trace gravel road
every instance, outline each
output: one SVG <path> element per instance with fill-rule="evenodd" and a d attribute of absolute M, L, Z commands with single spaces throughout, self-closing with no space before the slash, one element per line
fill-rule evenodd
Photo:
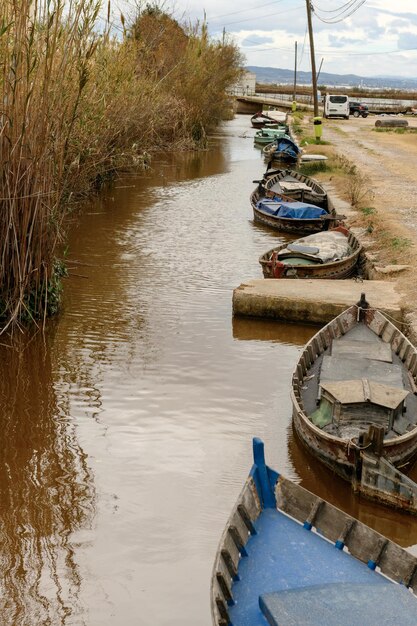
<path fill-rule="evenodd" d="M 357 165 L 358 169 L 366 175 L 374 195 L 372 205 L 385 215 L 387 221 L 397 228 L 408 232 L 408 236 L 417 242 L 417 133 L 376 132 L 375 127 L 376 115 L 366 118 L 351 118 L 347 120 L 324 120 L 323 139 L 329 140 L 339 153 L 343 154 L 351 161 Z M 406 117 L 410 128 L 417 128 L 417 119 Z"/>

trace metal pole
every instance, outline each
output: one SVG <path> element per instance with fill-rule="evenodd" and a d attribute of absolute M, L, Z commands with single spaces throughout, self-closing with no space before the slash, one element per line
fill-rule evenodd
<path fill-rule="evenodd" d="M 312 25 L 311 10 L 311 0 L 306 0 L 307 15 L 309 35 L 310 46 L 311 60 L 312 84 L 313 91 L 313 95 L 314 117 L 318 117 L 319 113 L 318 109 L 317 86 L 317 81 L 315 59 L 314 46 Z"/>

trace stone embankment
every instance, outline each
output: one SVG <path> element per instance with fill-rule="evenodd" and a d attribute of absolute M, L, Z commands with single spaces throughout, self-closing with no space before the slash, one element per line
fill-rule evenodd
<path fill-rule="evenodd" d="M 330 142 L 330 146 L 320 146 L 320 152 L 338 153 L 355 165 L 367 186 L 367 205 L 354 210 L 345 199 L 348 181 L 326 173 L 317 176 L 330 194 L 338 212 L 346 214 L 346 223 L 360 240 L 364 248 L 365 272 L 367 279 L 362 282 L 352 280 L 342 281 L 296 280 L 249 280 L 235 290 L 233 296 L 234 314 L 278 318 L 296 321 L 325 322 L 358 300 L 363 291 L 372 307 L 378 308 L 393 318 L 413 343 L 417 345 L 417 170 L 417 119 L 407 117 L 409 130 L 403 133 L 375 131 L 375 115 L 367 118 L 351 118 L 347 120 L 323 120 L 323 138 Z"/>

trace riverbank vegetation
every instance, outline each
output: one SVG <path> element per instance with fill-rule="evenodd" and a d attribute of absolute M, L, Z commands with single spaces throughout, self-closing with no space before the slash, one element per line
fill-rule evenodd
<path fill-rule="evenodd" d="M 104 27 L 99 32 L 101 1 L 95 0 L 3 0 L 0 7 L 0 254 L 0 317 L 4 328 L 26 320 L 43 318 L 57 309 L 63 268 L 56 254 L 65 236 L 65 218 L 75 201 L 96 188 L 121 167 L 140 167 L 147 163 L 153 150 L 204 147 L 208 133 L 222 118 L 228 104 L 226 89 L 237 81 L 242 63 L 237 47 L 224 36 L 222 41 L 210 40 L 205 23 L 185 27 L 156 5 L 141 6 L 131 20 L 121 17 L 119 25 L 110 23 L 110 3 Z"/>

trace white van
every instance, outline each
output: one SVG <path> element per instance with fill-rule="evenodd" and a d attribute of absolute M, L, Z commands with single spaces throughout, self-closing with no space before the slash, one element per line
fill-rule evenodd
<path fill-rule="evenodd" d="M 324 118 L 335 117 L 343 117 L 348 120 L 349 116 L 349 97 L 346 95 L 326 94 L 324 102 Z"/>

